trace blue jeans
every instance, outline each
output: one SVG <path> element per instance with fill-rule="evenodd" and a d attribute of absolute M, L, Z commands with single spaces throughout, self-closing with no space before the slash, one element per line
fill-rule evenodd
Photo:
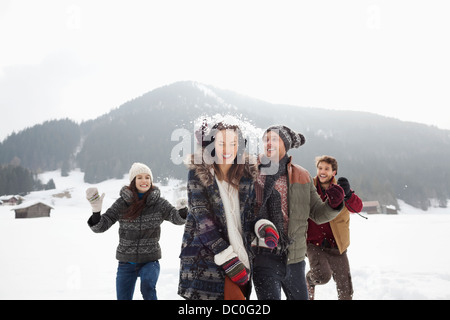
<path fill-rule="evenodd" d="M 281 300 L 281 290 L 282 288 L 288 300 L 308 300 L 307 289 L 305 275 L 305 261 L 293 264 L 286 264 L 286 257 L 269 253 L 267 254 L 257 254 L 254 261 L 253 280 L 258 300 Z"/>
<path fill-rule="evenodd" d="M 159 260 L 146 263 L 137 263 L 119 262 L 116 279 L 116 284 L 117 300 L 132 300 L 137 279 L 139 276 L 141 279 L 141 292 L 144 300 L 157 300 L 156 289 L 156 285 L 160 271 Z"/>

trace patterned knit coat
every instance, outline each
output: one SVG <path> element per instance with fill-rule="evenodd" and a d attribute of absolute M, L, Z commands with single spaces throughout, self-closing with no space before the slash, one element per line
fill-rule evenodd
<path fill-rule="evenodd" d="M 184 232 L 180 257 L 180 274 L 178 294 L 186 299 L 203 300 L 224 300 L 225 271 L 214 262 L 214 256 L 222 252 L 230 246 L 223 203 L 220 196 L 220 192 L 211 165 L 203 164 L 194 165 L 193 157 L 189 168 L 187 188 L 188 188 L 188 206 L 189 210 Z M 251 242 L 255 238 L 254 229 L 255 222 L 254 207 L 255 198 L 254 185 L 254 180 L 257 174 L 257 165 L 248 165 L 248 157 L 245 167 L 245 174 L 240 180 L 238 192 L 239 196 L 241 221 L 243 229 L 243 242 L 249 256 L 249 260 L 252 261 Z"/>
<path fill-rule="evenodd" d="M 117 260 L 125 262 L 144 263 L 161 259 L 161 249 L 159 243 L 161 230 L 160 226 L 165 220 L 177 225 L 181 225 L 185 223 L 185 219 L 181 217 L 177 209 L 166 200 L 160 196 L 160 191 L 156 186 L 147 199 L 147 204 L 138 218 L 134 220 L 122 219 L 133 199 L 133 195 L 127 187 L 123 187 L 120 193 L 120 197 L 101 217 L 99 223 L 93 224 L 92 219 L 89 219 L 88 223 L 92 230 L 97 233 L 103 233 L 119 220 L 119 244 L 117 248 L 116 255 Z"/>

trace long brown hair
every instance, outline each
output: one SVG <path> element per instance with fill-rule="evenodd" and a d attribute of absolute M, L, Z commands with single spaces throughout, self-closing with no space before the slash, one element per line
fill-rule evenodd
<path fill-rule="evenodd" d="M 237 134 L 238 138 L 238 151 L 233 163 L 231 167 L 228 171 L 226 177 L 229 184 L 236 189 L 240 188 L 239 187 L 239 183 L 244 174 L 245 164 L 244 154 L 245 146 L 246 142 L 243 137 L 241 131 L 237 125 L 231 125 L 220 122 L 213 126 L 211 134 L 213 134 L 210 140 L 214 143 L 215 139 L 215 135 L 220 131 L 225 130 L 233 130 Z M 213 165 L 214 171 L 217 176 L 219 180 L 225 180 L 219 166 L 215 160 Z M 211 155 L 215 157 L 215 149 L 212 149 Z"/>
<path fill-rule="evenodd" d="M 136 186 L 136 179 L 135 177 L 127 188 L 132 191 L 133 195 L 133 200 L 126 213 L 123 217 L 125 219 L 131 220 L 135 220 L 141 215 L 142 211 L 146 205 L 147 201 L 147 199 L 150 194 L 154 189 L 153 182 L 149 190 L 143 195 L 142 199 L 139 199 L 139 195 L 138 194 L 139 192 Z"/>

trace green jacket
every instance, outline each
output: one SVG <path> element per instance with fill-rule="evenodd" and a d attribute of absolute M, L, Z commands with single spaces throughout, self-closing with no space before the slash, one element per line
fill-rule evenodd
<path fill-rule="evenodd" d="M 308 217 L 318 224 L 322 224 L 332 220 L 338 215 L 343 207 L 341 204 L 337 209 L 332 209 L 327 202 L 323 202 L 316 190 L 312 178 L 307 170 L 298 165 L 292 164 L 292 156 L 288 164 L 288 203 L 289 215 L 288 236 L 291 243 L 288 248 L 288 258 L 287 263 L 290 264 L 301 262 L 305 258 L 306 250 L 306 242 L 308 223 Z"/>

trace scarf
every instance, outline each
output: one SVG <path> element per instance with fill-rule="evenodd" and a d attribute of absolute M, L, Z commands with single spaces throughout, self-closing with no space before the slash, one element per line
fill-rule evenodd
<path fill-rule="evenodd" d="M 262 204 L 260 210 L 261 217 L 269 220 L 274 224 L 278 231 L 280 237 L 278 247 L 283 252 L 287 249 L 289 242 L 287 234 L 287 230 L 284 230 L 283 214 L 281 208 L 281 195 L 275 188 L 275 182 L 282 176 L 287 174 L 287 165 L 289 161 L 287 154 L 279 161 L 278 170 L 274 175 L 266 175 Z M 261 164 L 259 168 L 269 167 L 272 163 L 266 159 L 261 163 L 268 163 L 266 164 Z"/>

